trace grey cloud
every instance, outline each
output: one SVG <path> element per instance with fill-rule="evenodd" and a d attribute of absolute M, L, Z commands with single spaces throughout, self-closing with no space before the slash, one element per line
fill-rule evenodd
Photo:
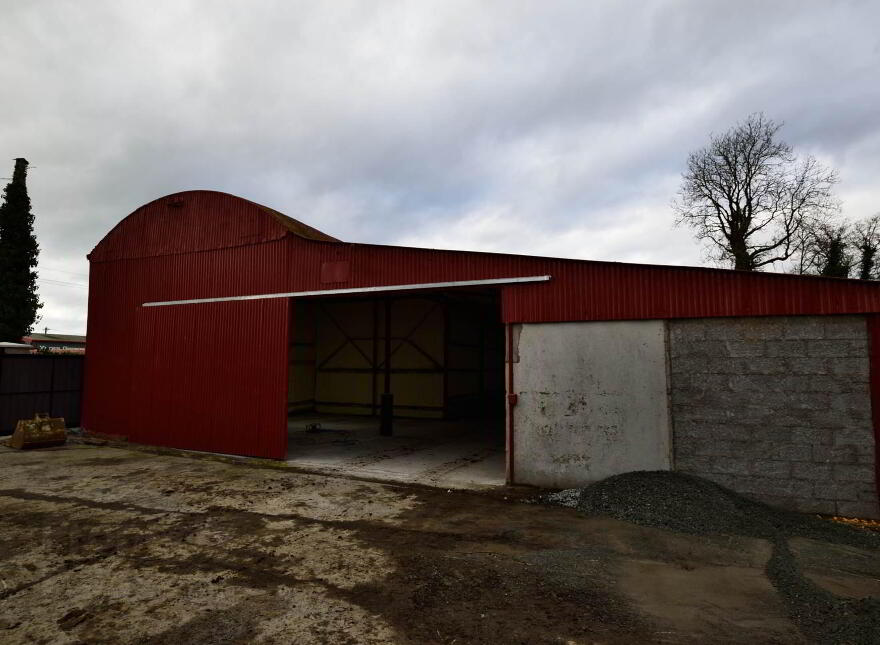
<path fill-rule="evenodd" d="M 0 86 L 13 99 L 0 102 L 0 159 L 24 155 L 32 161 L 31 190 L 46 267 L 86 273 L 84 257 L 105 232 L 134 208 L 165 193 L 192 188 L 215 188 L 262 202 L 346 240 L 452 247 L 668 263 L 697 263 L 703 257 L 687 231 L 672 228 L 670 204 L 687 153 L 753 110 L 786 122 L 784 134 L 798 149 L 815 154 L 842 170 L 841 195 L 849 216 L 866 216 L 877 196 L 879 117 L 880 9 L 870 3 L 773 2 L 422 2 L 404 3 L 208 2 L 11 3 L 5 10 L 0 45 Z M 84 329 L 85 299 L 82 288 L 44 285 L 46 322 L 61 332 Z"/>

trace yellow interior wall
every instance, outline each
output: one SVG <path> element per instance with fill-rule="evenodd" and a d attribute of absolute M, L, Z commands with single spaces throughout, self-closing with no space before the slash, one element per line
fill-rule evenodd
<path fill-rule="evenodd" d="M 354 414 L 375 414 L 384 388 L 385 328 L 385 305 L 380 301 L 376 304 L 369 300 L 316 303 L 316 356 L 318 367 L 315 390 L 318 412 Z M 397 299 L 392 301 L 391 322 L 392 375 L 391 388 L 394 398 L 396 416 L 429 417 L 443 417 L 443 311 L 431 299 Z"/>
<path fill-rule="evenodd" d="M 496 307 L 479 298 L 443 301 L 437 298 L 394 298 L 391 307 L 391 390 L 394 395 L 394 416 L 430 418 L 467 415 L 477 412 L 490 392 L 503 392 L 503 347 Z M 322 413 L 376 415 L 384 388 L 385 330 L 385 304 L 382 300 L 356 299 L 341 301 L 315 299 L 294 302 L 288 399 L 290 412 L 313 410 Z"/>
<path fill-rule="evenodd" d="M 307 301 L 299 301 L 293 300 L 292 328 L 290 338 L 288 392 L 288 412 L 294 412 L 310 410 L 314 409 L 315 389 L 315 326 L 313 309 Z"/>

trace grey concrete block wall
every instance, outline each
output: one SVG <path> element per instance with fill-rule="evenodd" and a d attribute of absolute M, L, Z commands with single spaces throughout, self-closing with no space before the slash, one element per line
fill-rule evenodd
<path fill-rule="evenodd" d="M 670 394 L 673 423 L 674 468 L 705 477 L 747 495 L 774 504 L 803 511 L 863 517 L 880 517 L 875 480 L 875 451 L 870 398 L 868 335 L 863 316 L 809 316 L 805 317 L 727 318 L 668 321 L 669 344 Z"/>

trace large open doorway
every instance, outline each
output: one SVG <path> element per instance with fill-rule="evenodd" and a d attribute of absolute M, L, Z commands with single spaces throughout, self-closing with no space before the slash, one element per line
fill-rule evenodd
<path fill-rule="evenodd" d="M 288 401 L 288 463 L 312 469 L 375 478 L 462 487 L 503 485 L 505 480 L 504 387 L 504 337 L 498 290 L 454 290 L 430 292 L 292 299 Z M 392 420 L 390 436 L 379 431 L 384 395 L 385 401 Z"/>

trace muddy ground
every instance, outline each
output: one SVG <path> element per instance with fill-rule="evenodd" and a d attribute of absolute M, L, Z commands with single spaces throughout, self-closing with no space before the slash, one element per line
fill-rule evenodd
<path fill-rule="evenodd" d="M 522 503 L 521 494 L 480 494 L 359 481 L 190 458 L 76 444 L 26 453 L 0 448 L 0 643 L 805 643 L 765 570 L 772 546 L 765 540 L 723 535 L 693 536 L 601 517 L 586 517 L 573 510 Z M 844 598 L 880 594 L 880 567 L 876 553 L 800 539 L 790 546 L 810 579 Z"/>

